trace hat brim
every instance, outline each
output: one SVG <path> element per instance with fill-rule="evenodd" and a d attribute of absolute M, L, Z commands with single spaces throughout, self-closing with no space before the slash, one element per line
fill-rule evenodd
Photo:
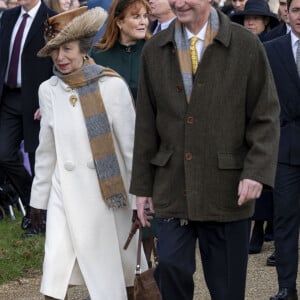
<path fill-rule="evenodd" d="M 280 23 L 276 15 L 270 12 L 271 13 L 262 13 L 261 11 L 253 10 L 249 10 L 245 11 L 237 12 L 230 17 L 231 21 L 244 25 L 244 17 L 247 16 L 262 16 L 269 17 L 270 19 L 270 27 L 271 29 L 275 27 Z"/>
<path fill-rule="evenodd" d="M 86 12 L 81 15 L 76 17 L 56 35 L 53 39 L 49 40 L 43 48 L 38 51 L 37 56 L 42 57 L 50 56 L 52 51 L 62 45 L 68 42 L 79 40 L 86 37 L 91 37 L 95 36 L 106 20 L 107 16 L 107 12 L 101 7 L 97 7 L 86 11 Z"/>

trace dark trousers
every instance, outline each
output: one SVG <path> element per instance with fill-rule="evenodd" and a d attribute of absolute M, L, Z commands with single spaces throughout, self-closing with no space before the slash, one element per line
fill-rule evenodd
<path fill-rule="evenodd" d="M 246 276 L 248 256 L 249 240 L 249 234 L 250 220 L 245 220 L 234 222 L 190 222 L 182 227 L 178 219 L 157 219 L 157 228 L 158 242 L 157 247 L 159 260 L 159 264 L 155 271 L 154 275 L 160 289 L 163 300 L 171 300 L 175 299 L 186 300 L 193 300 L 194 286 L 193 275 L 196 269 L 195 251 L 197 239 L 199 241 L 199 245 L 204 275 L 212 300 L 243 300 L 245 292 Z"/>
<path fill-rule="evenodd" d="M 25 205 L 29 205 L 32 179 L 22 162 L 19 155 L 21 141 L 23 140 L 22 96 L 20 89 L 13 89 L 11 90 L 5 87 L 1 100 L 0 113 L 0 164 L 1 172 L 8 177 Z M 30 166 L 33 168 L 34 164 L 34 153 L 29 153 Z"/>
<path fill-rule="evenodd" d="M 279 288 L 296 288 L 296 283 L 298 264 L 298 246 L 300 218 L 300 207 L 299 203 L 300 199 L 300 166 L 293 166 L 279 163 L 277 167 L 274 194 L 274 234 L 276 258 L 276 265 L 278 278 Z"/>

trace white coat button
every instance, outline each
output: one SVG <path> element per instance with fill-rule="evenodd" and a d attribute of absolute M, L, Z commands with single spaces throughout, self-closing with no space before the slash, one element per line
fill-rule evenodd
<path fill-rule="evenodd" d="M 64 164 L 64 168 L 68 171 L 72 171 L 75 167 L 74 163 L 71 161 L 66 161 Z"/>
<path fill-rule="evenodd" d="M 91 160 L 87 162 L 87 167 L 91 169 L 95 169 L 95 165 L 93 160 Z"/>

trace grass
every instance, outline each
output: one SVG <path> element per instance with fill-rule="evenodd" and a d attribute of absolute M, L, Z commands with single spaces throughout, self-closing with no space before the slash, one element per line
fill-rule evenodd
<path fill-rule="evenodd" d="M 5 283 L 22 277 L 28 275 L 28 272 L 41 271 L 44 252 L 44 238 L 43 236 L 27 238 L 22 238 L 23 231 L 20 226 L 22 217 L 19 212 L 15 212 L 16 216 L 16 220 L 11 222 L 10 218 L 6 218 L 0 222 L 0 285 Z"/>

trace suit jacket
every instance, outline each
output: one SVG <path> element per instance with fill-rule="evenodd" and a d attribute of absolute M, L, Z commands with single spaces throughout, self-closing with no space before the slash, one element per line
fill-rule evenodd
<path fill-rule="evenodd" d="M 131 193 L 140 196 L 152 196 L 157 217 L 168 217 L 186 218 L 199 221 L 229 221 L 240 220 L 253 216 L 254 200 L 240 207 L 236 204 L 239 180 L 245 178 L 252 179 L 269 186 L 273 186 L 276 166 L 279 135 L 279 105 L 273 78 L 263 46 L 257 37 L 237 24 L 233 24 L 223 13 L 218 13 L 220 20 L 219 31 L 212 44 L 206 48 L 194 79 L 193 88 L 189 104 L 187 102 L 174 39 L 174 22 L 165 30 L 151 38 L 144 46 L 141 59 L 141 72 L 137 103 L 137 115 Z"/>
<path fill-rule="evenodd" d="M 158 21 L 156 20 L 152 21 L 150 21 L 148 26 L 148 30 L 153 34 L 154 31 L 157 26 Z"/>
<path fill-rule="evenodd" d="M 44 23 L 48 14 L 50 17 L 56 13 L 51 10 L 42 2 L 40 7 L 34 19 L 26 39 L 21 57 L 22 69 L 22 86 L 21 90 L 23 101 L 23 130 L 25 146 L 25 150 L 29 152 L 34 152 L 38 144 L 39 122 L 33 120 L 34 113 L 39 106 L 38 103 L 38 90 L 40 83 L 49 78 L 52 74 L 52 63 L 50 58 L 41 58 L 37 57 L 37 52 L 45 45 L 44 34 Z M 9 55 L 9 49 L 12 32 L 21 10 L 21 7 L 17 7 L 4 12 L 1 19 L 0 34 L 0 105 L 2 100 L 3 87 L 5 83 L 5 76 L 8 65 Z"/>
<path fill-rule="evenodd" d="M 276 38 L 286 34 L 287 32 L 287 28 L 285 23 L 280 23 L 279 25 L 275 27 L 267 33 L 266 33 L 264 37 L 264 41 L 269 41 Z"/>
<path fill-rule="evenodd" d="M 294 57 L 292 52 L 291 41 L 291 35 L 290 33 L 279 38 L 266 43 L 265 46 L 267 53 L 274 77 L 280 102 L 281 108 L 280 121 L 281 129 L 278 162 L 294 165 L 300 165 L 300 106 L 299 102 L 300 96 L 300 81 Z"/>

